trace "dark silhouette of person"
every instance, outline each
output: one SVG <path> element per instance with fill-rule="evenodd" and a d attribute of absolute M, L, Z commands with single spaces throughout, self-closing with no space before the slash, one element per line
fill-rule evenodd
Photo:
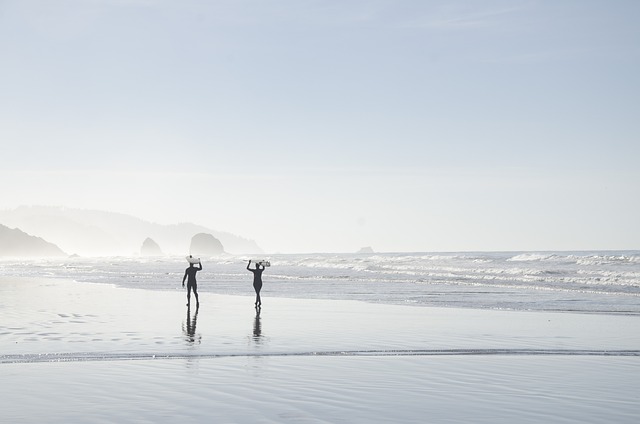
<path fill-rule="evenodd" d="M 251 261 L 250 259 L 248 263 L 246 269 L 252 272 L 254 277 L 253 282 L 253 286 L 256 293 L 256 298 L 255 307 L 260 309 L 261 305 L 261 300 L 260 293 L 262 286 L 262 273 L 266 267 L 260 263 L 256 263 L 256 269 L 250 269 Z"/>
<path fill-rule="evenodd" d="M 190 296 L 192 289 L 196 299 L 196 307 L 199 307 L 199 302 L 197 290 L 196 273 L 202 270 L 202 265 L 199 261 L 199 268 L 195 268 L 195 264 L 191 263 L 189 267 L 185 271 L 185 273 L 182 282 L 182 287 L 186 286 L 185 285 L 185 280 L 187 280 L 187 306 L 190 306 Z"/>

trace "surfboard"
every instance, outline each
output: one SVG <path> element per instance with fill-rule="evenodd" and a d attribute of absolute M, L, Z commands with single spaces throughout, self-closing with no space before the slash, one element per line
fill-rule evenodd
<path fill-rule="evenodd" d="M 199 264 L 200 262 L 200 258 L 195 258 L 190 255 L 186 257 L 187 261 L 191 264 Z"/>
<path fill-rule="evenodd" d="M 270 261 L 262 260 L 253 260 L 252 258 L 251 262 L 254 264 L 258 264 L 261 265 L 265 267 L 270 267 Z"/>

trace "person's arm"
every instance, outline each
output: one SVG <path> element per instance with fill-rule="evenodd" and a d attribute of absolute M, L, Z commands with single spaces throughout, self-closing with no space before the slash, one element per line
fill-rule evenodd
<path fill-rule="evenodd" d="M 251 263 L 251 260 L 249 260 L 249 261 L 246 268 L 247 270 L 251 271 L 251 269 L 249 267 Z"/>
<path fill-rule="evenodd" d="M 202 270 L 202 263 L 201 262 L 197 263 L 199 264 L 199 270 Z"/>
<path fill-rule="evenodd" d="M 185 273 L 183 277 L 182 283 L 182 287 L 184 287 L 186 278 L 187 278 L 187 270 L 185 270 Z"/>

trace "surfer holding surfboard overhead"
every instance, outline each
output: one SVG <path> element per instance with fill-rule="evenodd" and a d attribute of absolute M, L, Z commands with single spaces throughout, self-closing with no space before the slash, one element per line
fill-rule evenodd
<path fill-rule="evenodd" d="M 255 269 L 250 269 L 251 261 L 250 259 L 248 263 L 246 269 L 253 273 L 254 278 L 253 281 L 253 286 L 256 293 L 256 297 L 255 308 L 261 308 L 261 302 L 260 293 L 262 286 L 262 273 L 265 269 L 265 265 L 268 266 L 271 264 L 260 261 L 255 263 Z"/>
<path fill-rule="evenodd" d="M 187 306 L 190 306 L 190 298 L 191 290 L 193 290 L 196 300 L 196 308 L 200 307 L 199 306 L 199 302 L 197 290 L 196 273 L 202 270 L 202 265 L 199 259 L 193 258 L 191 255 L 186 258 L 190 265 L 186 270 L 182 282 L 182 287 L 186 286 L 185 285 L 185 280 L 187 280 Z M 199 269 L 195 267 L 196 264 L 199 265 Z"/>

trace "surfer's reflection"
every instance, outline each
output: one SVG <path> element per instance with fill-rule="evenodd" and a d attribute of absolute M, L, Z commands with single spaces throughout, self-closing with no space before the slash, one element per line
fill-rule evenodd
<path fill-rule="evenodd" d="M 191 344 L 196 343 L 200 343 L 201 336 L 196 334 L 196 329 L 199 306 L 196 306 L 195 313 L 192 318 L 191 315 L 190 306 L 188 306 L 187 309 L 186 325 L 184 322 L 182 328 L 186 341 Z"/>
<path fill-rule="evenodd" d="M 259 342 L 260 340 L 262 331 L 261 326 L 260 316 L 261 308 L 257 306 L 256 311 L 256 315 L 254 319 L 253 328 L 253 337 L 254 341 Z"/>

